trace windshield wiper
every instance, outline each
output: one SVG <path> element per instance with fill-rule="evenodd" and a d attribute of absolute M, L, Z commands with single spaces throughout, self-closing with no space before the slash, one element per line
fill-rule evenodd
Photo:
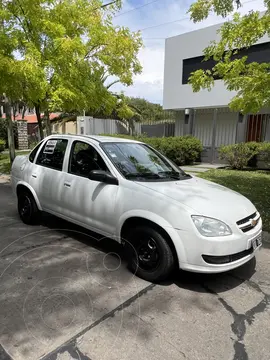
<path fill-rule="evenodd" d="M 171 171 L 166 171 L 160 172 L 157 174 L 162 175 L 166 175 L 171 178 L 173 179 L 180 180 L 182 178 L 190 178 L 191 176 L 185 173 L 181 173 L 173 170 Z"/>
<path fill-rule="evenodd" d="M 137 178 L 139 177 L 149 179 L 160 179 L 160 176 L 157 174 L 153 173 L 149 173 L 145 172 L 147 173 L 131 173 L 125 174 L 125 177 L 129 179 L 133 178 Z"/>

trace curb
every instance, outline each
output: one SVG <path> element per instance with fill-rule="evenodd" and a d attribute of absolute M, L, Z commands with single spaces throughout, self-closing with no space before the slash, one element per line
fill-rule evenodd
<path fill-rule="evenodd" d="M 9 183 L 10 181 L 10 175 L 4 174 L 0 174 L 0 184 L 2 184 Z"/>

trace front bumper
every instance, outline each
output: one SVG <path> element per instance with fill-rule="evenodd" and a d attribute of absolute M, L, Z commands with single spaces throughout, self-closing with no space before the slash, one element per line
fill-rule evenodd
<path fill-rule="evenodd" d="M 254 251 L 252 245 L 253 240 L 261 236 L 262 232 L 262 222 L 260 218 L 258 225 L 254 229 L 247 233 L 244 233 L 240 230 L 232 235 L 224 237 L 214 238 L 207 238 L 195 233 L 186 232 L 179 230 L 179 236 L 185 250 L 185 257 L 181 260 L 179 258 L 179 267 L 184 270 L 203 273 L 219 273 L 228 271 L 236 268 L 250 261 L 261 247 L 261 244 Z"/>

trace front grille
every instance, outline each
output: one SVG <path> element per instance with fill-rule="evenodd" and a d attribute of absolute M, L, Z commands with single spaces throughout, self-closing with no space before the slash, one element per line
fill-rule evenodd
<path fill-rule="evenodd" d="M 216 264 L 216 265 L 220 264 L 224 264 L 233 262 L 241 259 L 253 253 L 253 247 L 252 247 L 247 250 L 241 251 L 241 252 L 225 256 L 218 256 L 202 255 L 204 261 L 210 264 Z"/>
<path fill-rule="evenodd" d="M 254 229 L 257 225 L 259 221 L 260 217 L 259 213 L 255 212 L 249 216 L 242 219 L 236 222 L 241 231 L 245 233 Z M 255 219 L 254 220 L 258 221 L 257 222 L 254 227 L 254 225 L 252 225 L 251 220 Z"/>
<path fill-rule="evenodd" d="M 251 225 L 249 225 L 243 228 L 240 229 L 245 233 L 255 228 Z"/>
<path fill-rule="evenodd" d="M 251 215 L 245 218 L 238 221 L 237 220 L 237 225 L 241 225 L 246 223 L 251 219 L 255 218 L 257 213 L 256 212 Z"/>

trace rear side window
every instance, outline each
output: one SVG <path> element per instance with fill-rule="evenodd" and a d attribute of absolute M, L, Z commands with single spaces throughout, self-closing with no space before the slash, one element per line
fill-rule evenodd
<path fill-rule="evenodd" d="M 47 141 L 46 142 L 40 152 L 37 159 L 36 164 L 53 169 L 61 171 L 62 170 L 65 154 L 68 141 L 67 139 L 51 139 Z"/>
<path fill-rule="evenodd" d="M 41 141 L 32 151 L 29 155 L 29 160 L 30 162 L 34 162 L 34 160 L 38 151 L 43 143 L 43 141 Z"/>

